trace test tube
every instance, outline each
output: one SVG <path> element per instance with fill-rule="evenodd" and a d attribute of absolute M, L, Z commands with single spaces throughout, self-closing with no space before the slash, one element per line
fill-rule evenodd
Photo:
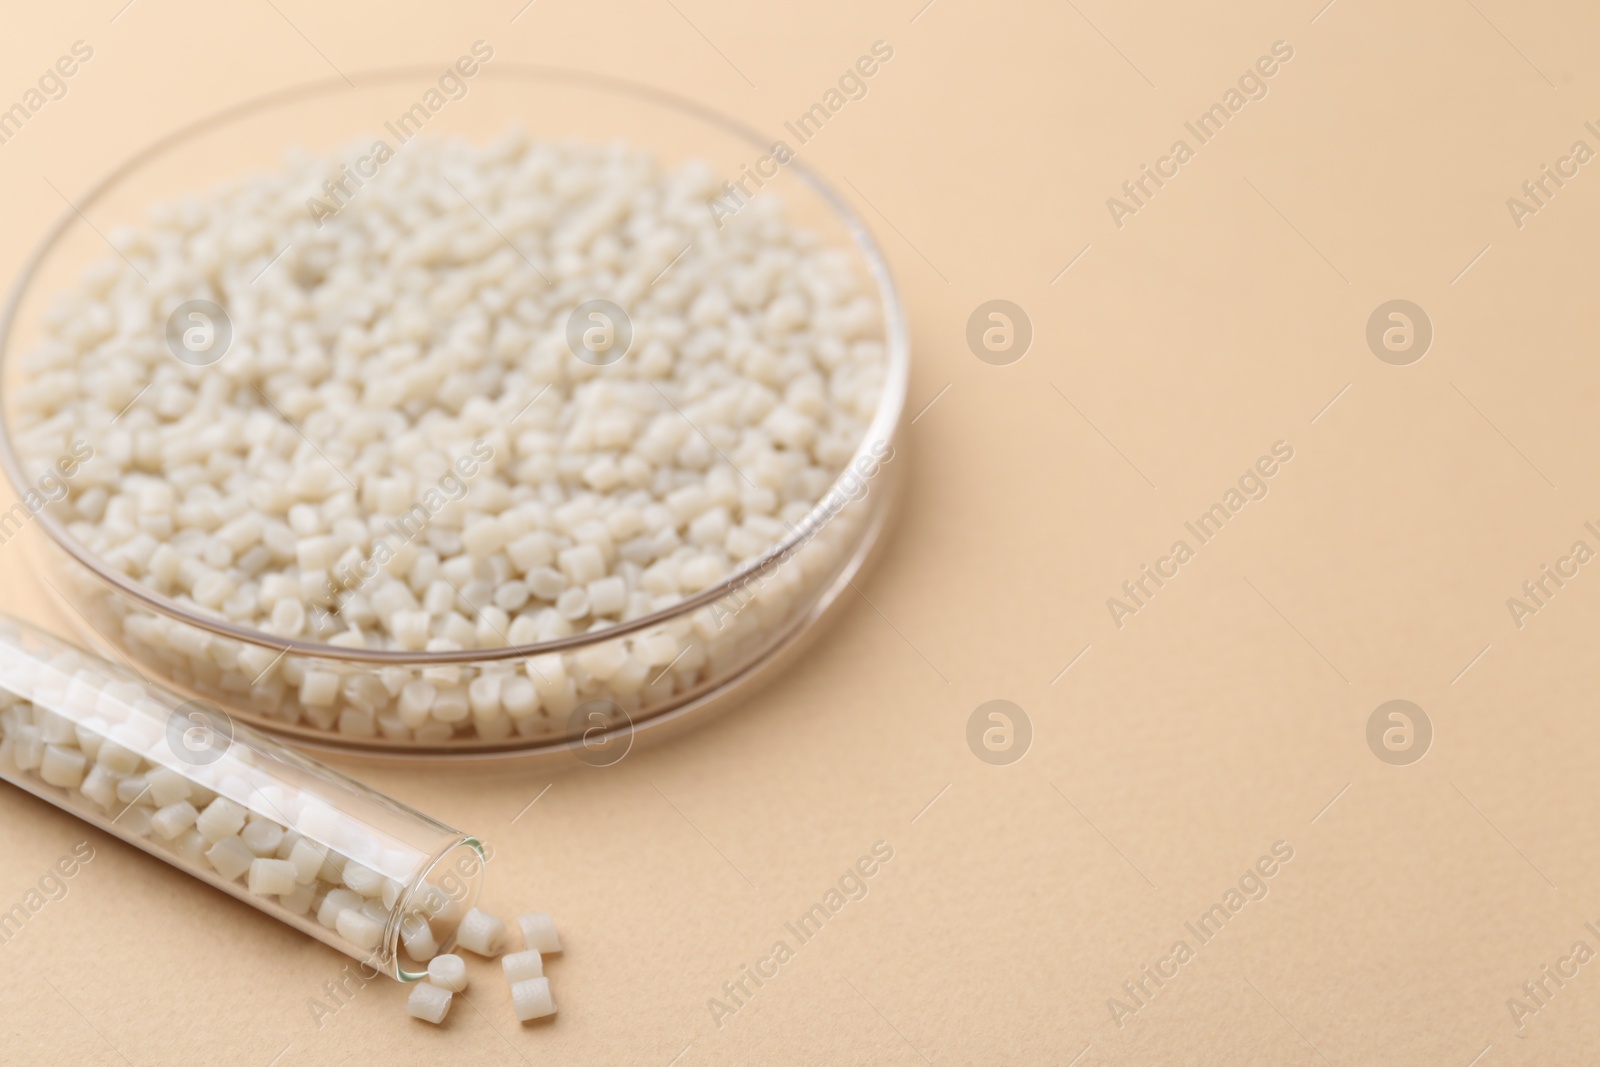
<path fill-rule="evenodd" d="M 232 720 L 213 704 L 193 701 L 18 620 L 0 616 L 0 777 L 389 976 L 408 982 L 426 977 L 427 960 L 453 947 L 459 920 L 478 902 L 487 860 L 482 843 Z"/>

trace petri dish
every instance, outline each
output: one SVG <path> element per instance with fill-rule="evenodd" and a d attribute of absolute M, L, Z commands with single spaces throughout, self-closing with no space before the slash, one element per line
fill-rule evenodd
<path fill-rule="evenodd" d="M 16 490 L 41 505 L 13 522 L 35 522 L 44 536 L 27 538 L 33 565 L 82 639 L 104 654 L 125 658 L 178 692 L 216 704 L 230 715 L 301 745 L 381 759 L 573 759 L 599 766 L 622 758 L 639 737 L 656 738 L 723 706 L 795 657 L 881 543 L 891 520 L 906 461 L 897 457 L 909 366 L 909 338 L 903 308 L 884 256 L 860 218 L 835 190 L 797 158 L 773 167 L 773 140 L 698 103 L 627 81 L 582 72 L 497 62 L 481 66 L 463 96 L 429 117 L 425 133 L 487 143 L 516 125 L 534 139 L 625 144 L 651 153 L 665 169 L 695 159 L 734 179 L 758 165 L 764 175 L 758 196 L 781 198 L 789 221 L 829 246 L 847 251 L 879 314 L 885 363 L 878 403 L 856 452 L 817 503 L 777 544 L 710 587 L 663 608 L 596 631 L 537 643 L 431 652 L 348 648 L 254 629 L 154 591 L 87 550 L 38 491 L 39 472 L 25 469 L 14 435 L 16 386 L 29 380 L 23 357 L 39 338 L 53 297 L 109 252 L 104 234 L 142 218 L 147 207 L 279 166 L 288 151 L 330 154 L 383 131 L 438 80 L 440 66 L 397 67 L 311 82 L 237 104 L 164 137 L 132 156 L 72 203 L 27 262 L 0 312 L 0 463 Z M 478 679 L 533 677 L 541 688 L 535 712 L 492 720 L 471 715 L 449 731 L 407 728 L 394 711 L 407 684 L 422 680 L 466 693 Z M 315 706 L 300 699 L 308 672 L 323 682 Z M 627 677 L 602 676 L 619 659 L 629 665 Z M 74 429 L 92 445 L 103 427 Z"/>

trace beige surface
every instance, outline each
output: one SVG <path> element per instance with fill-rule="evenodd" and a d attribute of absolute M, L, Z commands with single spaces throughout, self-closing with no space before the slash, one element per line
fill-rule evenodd
<path fill-rule="evenodd" d="M 668 1063 L 1054 1063 L 1100 1064 L 1573 1064 L 1593 1059 L 1600 964 L 1588 964 L 1517 1032 L 1505 1002 L 1600 925 L 1593 655 L 1600 585 L 1590 566 L 1517 630 L 1504 602 L 1600 519 L 1593 269 L 1600 173 L 1591 163 L 1519 230 L 1504 202 L 1600 120 L 1594 6 L 1478 0 L 1199 5 L 909 3 L 762 8 L 713 0 L 587 4 L 542 0 L 440 5 L 205 4 L 98 0 L 92 4 L 12 6 L 0 42 L 0 96 L 9 102 L 77 38 L 96 56 L 0 155 L 0 262 L 8 279 L 62 205 L 47 183 L 78 191 L 136 146 L 221 104 L 339 70 L 446 59 L 479 36 L 508 58 L 586 66 L 673 89 L 776 132 L 880 37 L 896 57 L 805 152 L 863 208 L 895 263 L 915 329 L 912 412 L 940 396 L 909 431 L 910 486 L 893 549 L 856 598 L 802 664 L 735 713 L 603 772 L 357 774 L 498 846 L 489 903 L 553 911 L 569 950 L 548 967 L 560 1012 L 553 1024 L 517 1029 L 496 967 L 474 965 L 475 993 L 440 1033 L 403 1018 L 398 988 L 371 985 L 319 1026 L 307 1004 L 345 965 L 337 955 L 11 788 L 0 790 L 0 904 L 7 908 L 85 836 L 97 855 L 4 951 L 0 1059 L 9 1064 Z M 1280 39 L 1295 52 L 1252 103 L 1119 230 L 1104 203 Z M 1119 630 L 1104 603 L 1280 439 L 1295 453 L 1239 515 Z M 880 839 L 895 853 L 852 902 L 720 1028 L 706 1003 L 777 939 Z M 1407 368 L 1380 363 L 1363 340 L 1371 310 L 1401 296 L 1423 305 L 1437 329 L 1431 352 Z M 967 315 L 990 298 L 1015 300 L 1033 319 L 1033 350 L 1012 367 L 980 363 L 963 341 Z M 1364 740 L 1368 715 L 1392 697 L 1418 702 L 1437 731 L 1427 758 L 1407 768 L 1380 763 Z M 995 697 L 1025 708 L 1036 736 L 1021 763 L 988 767 L 965 744 L 968 715 Z M 1294 855 L 1208 945 L 1185 929 L 1280 840 Z M 1106 1002 L 1182 937 L 1196 952 L 1153 1002 L 1116 1026 Z M 8 606 L 51 621 L 15 544 L 0 549 Z"/>

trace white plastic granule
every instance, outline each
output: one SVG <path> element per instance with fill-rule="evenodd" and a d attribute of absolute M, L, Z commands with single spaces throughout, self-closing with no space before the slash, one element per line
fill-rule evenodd
<path fill-rule="evenodd" d="M 453 954 L 435 955 L 428 963 L 427 969 L 430 982 L 452 992 L 463 992 L 467 986 L 467 975 L 465 962 L 461 957 Z"/>
<path fill-rule="evenodd" d="M 522 981 L 543 976 L 543 967 L 541 954 L 535 950 L 529 949 L 523 951 L 506 954 L 501 960 L 503 969 L 508 982 L 513 984 Z"/>
<path fill-rule="evenodd" d="M 535 950 L 542 954 L 555 954 L 561 952 L 560 940 L 552 917 L 547 913 L 528 913 L 517 916 L 516 921 L 521 931 L 526 948 Z"/>
<path fill-rule="evenodd" d="M 240 833 L 242 839 L 252 852 L 259 856 L 274 856 L 280 847 L 284 836 L 283 828 L 269 820 L 254 816 Z"/>
<path fill-rule="evenodd" d="M 87 763 L 86 756 L 74 748 L 56 744 L 50 744 L 45 747 L 40 767 L 40 776 L 50 785 L 66 788 L 75 788 L 83 782 Z"/>
<path fill-rule="evenodd" d="M 111 566 L 190 610 L 274 635 L 369 649 L 468 651 L 576 636 L 666 608 L 718 582 L 793 532 L 860 446 L 878 400 L 886 365 L 880 303 L 846 251 L 826 247 L 786 221 L 776 196 L 756 199 L 720 228 L 705 207 L 717 180 L 704 164 L 661 171 L 648 156 L 620 146 L 542 143 L 514 135 L 484 146 L 420 137 L 319 227 L 303 206 L 337 163 L 308 157 L 173 206 L 155 206 L 143 226 L 112 231 L 119 254 L 90 269 L 49 315 L 15 398 L 15 436 L 27 468 L 54 461 L 80 437 L 95 449 L 56 507 L 73 537 Z M 632 638 L 497 670 L 460 667 L 366 673 L 222 640 L 161 616 L 129 613 L 122 636 L 195 686 L 282 719 L 354 736 L 417 742 L 555 734 L 582 700 L 601 695 L 632 709 L 691 689 L 751 635 L 720 620 L 684 618 Z M 195 298 L 224 307 L 233 343 L 215 362 L 192 366 L 167 350 L 167 318 Z M 623 324 L 575 312 L 596 298 L 624 308 L 632 342 L 615 362 L 601 349 Z M 763 590 L 776 616 L 797 594 L 802 575 L 787 573 Z M 50 775 L 70 779 L 72 769 L 53 758 Z"/>
<path fill-rule="evenodd" d="M 288 852 L 284 857 L 295 865 L 297 872 L 296 881 L 302 885 L 311 883 L 319 877 L 323 865 L 327 857 L 327 850 L 322 846 L 296 832 L 296 838 L 288 847 Z M 280 854 L 285 846 L 280 844 Z M 289 841 L 286 834 L 284 841 Z"/>
<path fill-rule="evenodd" d="M 438 952 L 438 942 L 429 923 L 416 916 L 410 916 L 402 922 L 401 937 L 405 952 L 414 962 L 431 962 Z"/>
<path fill-rule="evenodd" d="M 233 881 L 238 879 L 250 870 L 256 858 L 240 838 L 235 835 L 222 838 L 211 844 L 204 854 L 206 858 L 217 872 L 226 880 Z"/>
<path fill-rule="evenodd" d="M 518 1020 L 524 1022 L 554 1014 L 556 1010 L 551 994 L 547 977 L 539 977 L 513 983 L 511 988 L 514 1010 Z"/>
<path fill-rule="evenodd" d="M 382 874 L 355 861 L 345 863 L 342 873 L 344 884 L 356 892 L 368 897 L 379 896 L 384 888 L 385 879 Z"/>
<path fill-rule="evenodd" d="M 443 1022 L 450 1008 L 453 996 L 451 991 L 429 982 L 419 982 L 414 984 L 407 999 L 406 1010 L 408 1015 L 432 1024 L 439 1024 Z"/>
<path fill-rule="evenodd" d="M 462 919 L 457 930 L 457 941 L 460 946 L 481 956 L 493 957 L 503 952 L 506 935 L 506 927 L 503 921 L 492 915 L 477 908 L 472 908 Z"/>
<path fill-rule="evenodd" d="M 193 786 L 189 779 L 173 770 L 157 765 L 152 768 L 146 777 L 149 790 L 148 794 L 156 806 L 163 809 L 190 798 Z"/>
<path fill-rule="evenodd" d="M 296 870 L 293 864 L 285 860 L 257 858 L 251 862 L 248 872 L 248 888 L 251 893 L 257 895 L 288 895 L 296 891 Z"/>
<path fill-rule="evenodd" d="M 244 826 L 246 819 L 246 809 L 230 800 L 218 796 L 199 815 L 196 821 L 196 826 L 208 842 L 214 843 L 237 834 Z"/>
<path fill-rule="evenodd" d="M 364 907 L 360 909 L 348 909 L 340 911 L 337 916 L 335 927 L 340 936 L 362 949 L 370 950 L 378 948 L 383 932 L 383 924 L 367 913 Z"/>
<path fill-rule="evenodd" d="M 339 916 L 347 911 L 358 910 L 364 902 L 360 895 L 342 888 L 333 888 L 327 890 L 322 898 L 317 914 L 318 921 L 325 927 L 336 928 Z"/>
<path fill-rule="evenodd" d="M 155 812 L 151 820 L 156 833 L 168 840 L 176 839 L 179 834 L 193 826 L 198 814 L 193 806 L 186 801 L 180 801 L 161 808 Z"/>

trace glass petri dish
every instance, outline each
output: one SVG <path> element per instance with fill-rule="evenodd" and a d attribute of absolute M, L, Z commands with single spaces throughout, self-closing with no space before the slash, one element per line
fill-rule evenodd
<path fill-rule="evenodd" d="M 849 255 L 881 318 L 885 366 L 878 405 L 855 453 L 818 503 L 774 546 L 713 586 L 657 611 L 597 631 L 532 644 L 433 652 L 355 649 L 252 629 L 157 592 L 107 563 L 75 539 L 18 454 L 14 397 L 29 375 L 22 358 L 41 336 L 52 298 L 110 252 L 104 234 L 143 218 L 146 208 L 278 166 L 289 150 L 331 154 L 384 131 L 436 84 L 443 67 L 411 66 L 365 72 L 295 86 L 231 107 L 155 141 L 72 202 L 25 265 L 0 314 L 0 463 L 29 513 L 0 513 L 0 534 L 34 521 L 45 536 L 27 539 L 33 563 L 81 637 L 98 650 L 134 663 L 169 686 L 301 745 L 378 758 L 521 759 L 556 756 L 604 766 L 626 755 L 639 733 L 698 718 L 794 656 L 880 542 L 893 511 L 904 462 L 895 462 L 909 370 L 909 341 L 904 312 L 886 261 L 861 219 L 835 191 L 797 158 L 774 168 L 772 140 L 700 104 L 624 80 L 553 68 L 494 62 L 480 67 L 463 96 L 429 116 L 425 133 L 487 143 L 517 125 L 533 139 L 621 143 L 650 152 L 664 169 L 696 159 L 734 180 L 759 167 L 762 196 L 781 198 L 790 223 Z M 481 718 L 476 709 L 449 729 L 407 727 L 395 711 L 405 686 L 419 680 L 466 696 L 480 679 L 521 675 L 533 679 L 539 694 L 535 711 Z M 74 427 L 92 448 L 104 428 Z M 309 673 L 318 680 L 316 702 L 302 701 Z"/>

